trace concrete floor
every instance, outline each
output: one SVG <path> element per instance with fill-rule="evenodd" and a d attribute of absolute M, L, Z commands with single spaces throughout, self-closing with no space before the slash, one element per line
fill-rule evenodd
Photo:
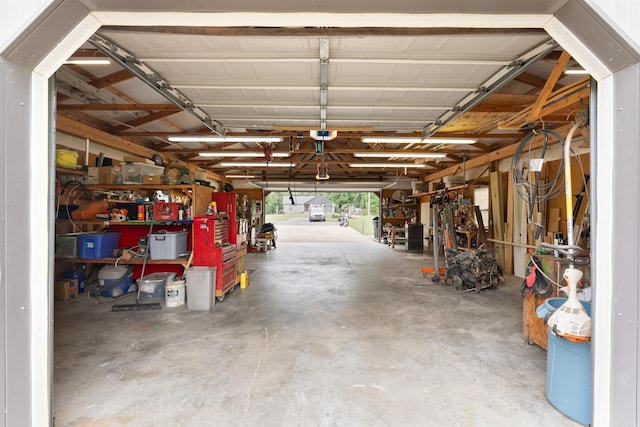
<path fill-rule="evenodd" d="M 422 277 L 421 266 L 433 266 L 429 256 L 393 249 L 332 223 L 310 223 L 303 221 L 298 225 L 278 223 L 277 250 L 247 255 L 246 264 L 251 271 L 249 288 L 232 292 L 210 312 L 189 311 L 184 308 L 164 308 L 160 311 L 111 313 L 111 305 L 83 299 L 73 303 L 55 302 L 54 408 L 55 426 L 507 426 L 578 426 L 551 406 L 545 396 L 546 352 L 537 346 L 525 344 L 522 335 L 520 279 L 511 277 L 505 286 L 475 294 L 437 285 Z"/>

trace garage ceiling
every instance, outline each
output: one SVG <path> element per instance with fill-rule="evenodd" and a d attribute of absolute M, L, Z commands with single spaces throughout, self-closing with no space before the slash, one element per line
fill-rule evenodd
<path fill-rule="evenodd" d="M 540 29 L 265 28 L 104 27 L 71 58 L 110 58 L 110 65 L 63 65 L 57 73 L 58 130 L 103 143 L 116 141 L 121 150 L 143 154 L 158 153 L 166 160 L 179 159 L 222 177 L 232 175 L 254 176 L 256 181 L 338 182 L 381 181 L 399 176 L 420 179 L 519 142 L 530 126 L 560 127 L 571 121 L 575 112 L 585 109 L 588 102 L 588 77 L 564 75 L 565 68 L 577 65 Z M 177 136 L 280 137 L 282 142 L 171 142 Z M 406 137 L 450 138 L 436 143 L 363 143 L 362 137 Z M 235 153 L 236 157 L 203 157 L 203 153 Z M 268 163 L 264 157 L 244 157 L 251 154 L 262 155 L 267 151 L 277 155 Z M 452 138 L 474 138 L 476 143 L 453 144 Z M 441 154 L 441 158 L 414 158 L 415 153 Z M 386 157 L 360 157 L 357 153 L 389 153 Z M 245 166 L 232 166 L 229 162 L 250 162 Z"/>

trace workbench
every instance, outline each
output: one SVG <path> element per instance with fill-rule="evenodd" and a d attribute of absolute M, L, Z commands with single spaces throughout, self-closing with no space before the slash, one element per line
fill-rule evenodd
<path fill-rule="evenodd" d="M 466 250 L 470 250 L 474 247 L 478 248 L 477 239 L 478 232 L 474 230 L 456 230 L 456 234 L 463 235 L 466 237 L 466 247 L 460 247 L 460 245 L 458 245 L 458 249 Z M 475 244 L 475 246 L 471 246 L 474 238 L 476 239 Z"/>
<path fill-rule="evenodd" d="M 258 252 L 266 252 L 270 250 L 271 251 L 273 238 L 256 238 L 255 241 L 255 247 L 257 248 Z"/>

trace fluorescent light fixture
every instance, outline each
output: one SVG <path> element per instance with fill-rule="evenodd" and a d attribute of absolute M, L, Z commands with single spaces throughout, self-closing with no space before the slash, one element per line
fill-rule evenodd
<path fill-rule="evenodd" d="M 229 175 L 225 175 L 225 178 L 236 179 L 245 179 L 243 178 L 249 179 L 256 178 L 256 176 L 254 175 L 245 175 L 235 174 L 231 174 Z"/>
<path fill-rule="evenodd" d="M 296 165 L 295 163 L 291 164 L 287 162 L 228 162 L 222 162 L 218 164 L 223 167 L 291 167 L 295 167 Z"/>
<path fill-rule="evenodd" d="M 477 142 L 477 139 L 467 138 L 426 138 L 421 141 L 421 143 L 434 144 L 473 144 Z"/>
<path fill-rule="evenodd" d="M 423 139 L 419 137 L 362 137 L 361 140 L 364 143 L 420 143 Z"/>
<path fill-rule="evenodd" d="M 282 142 L 283 138 L 281 137 L 252 137 L 248 136 L 244 137 L 238 136 L 229 136 L 225 137 L 213 136 L 171 136 L 167 139 L 172 142 L 254 142 L 258 143 L 263 142 L 263 143 L 272 142 Z"/>
<path fill-rule="evenodd" d="M 198 155 L 202 157 L 240 157 L 263 158 L 265 153 L 260 152 L 242 151 L 221 151 L 217 152 L 199 152 Z M 285 157 L 289 157 L 289 153 L 285 152 L 273 152 L 271 157 L 278 157 L 282 158 Z"/>
<path fill-rule="evenodd" d="M 470 138 L 431 138 L 409 137 L 362 137 L 361 140 L 364 143 L 386 143 L 390 144 L 405 143 L 434 144 L 473 144 L 478 140 Z"/>
<path fill-rule="evenodd" d="M 417 152 L 413 153 L 401 152 L 387 151 L 389 152 L 357 152 L 352 154 L 356 157 L 383 158 L 397 157 L 414 158 L 442 158 L 446 157 L 446 154 L 436 153 L 425 153 Z"/>
<path fill-rule="evenodd" d="M 408 163 L 354 163 L 349 165 L 350 167 L 355 168 L 361 167 L 370 168 L 391 168 L 395 167 L 400 168 L 424 168 L 425 166 L 424 164 Z"/>
<path fill-rule="evenodd" d="M 569 75 L 585 75 L 589 74 L 589 72 L 580 67 L 570 67 L 572 68 L 567 68 L 564 70 L 564 74 Z"/>
<path fill-rule="evenodd" d="M 109 59 L 105 58 L 70 58 L 64 62 L 64 64 L 83 65 L 108 65 L 111 63 Z"/>

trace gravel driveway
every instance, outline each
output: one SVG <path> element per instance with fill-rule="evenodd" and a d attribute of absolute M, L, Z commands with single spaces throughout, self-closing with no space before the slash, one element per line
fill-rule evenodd
<path fill-rule="evenodd" d="M 274 223 L 277 230 L 277 245 L 289 242 L 364 242 L 366 241 L 374 243 L 373 236 L 364 236 L 352 228 L 339 226 L 337 222 L 330 221 L 322 222 L 311 222 L 306 218 L 293 218 L 291 219 Z"/>

